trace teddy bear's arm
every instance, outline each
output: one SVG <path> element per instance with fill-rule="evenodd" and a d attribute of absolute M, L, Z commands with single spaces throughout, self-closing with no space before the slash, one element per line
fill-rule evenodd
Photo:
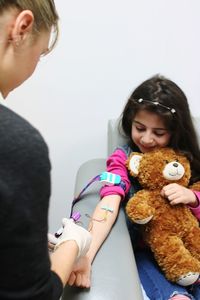
<path fill-rule="evenodd" d="M 133 222 L 141 224 L 144 224 L 150 221 L 154 214 L 154 208 L 149 205 L 149 200 L 151 196 L 150 192 L 145 190 L 142 190 L 138 192 L 128 201 L 126 208 L 126 212 L 128 216 Z"/>

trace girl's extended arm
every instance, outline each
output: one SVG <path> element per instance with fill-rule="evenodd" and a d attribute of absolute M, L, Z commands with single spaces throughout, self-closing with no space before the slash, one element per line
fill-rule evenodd
<path fill-rule="evenodd" d="M 90 263 L 92 263 L 100 247 L 108 235 L 118 215 L 121 198 L 119 195 L 111 195 L 109 196 L 105 196 L 98 204 L 93 214 L 89 229 L 92 235 L 93 240 L 90 248 L 86 256 L 87 256 Z M 104 219 L 104 221 L 100 220 Z"/>
<path fill-rule="evenodd" d="M 90 281 L 91 265 L 98 251 L 111 230 L 114 223 L 118 215 L 120 203 L 123 198 L 128 191 L 130 187 L 130 183 L 125 162 L 127 158 L 126 154 L 121 149 L 117 149 L 107 160 L 107 171 L 116 174 L 120 175 L 125 185 L 125 189 L 119 186 L 105 186 L 101 189 L 100 194 L 101 200 L 96 207 L 93 213 L 89 227 L 89 231 L 91 232 L 92 236 L 92 243 L 88 252 L 86 256 L 82 258 L 77 262 L 69 279 L 68 284 L 73 285 L 84 287 L 90 287 Z"/>
<path fill-rule="evenodd" d="M 85 257 L 81 258 L 76 264 L 72 273 L 68 281 L 68 285 L 75 285 L 81 287 L 90 287 L 90 281 L 91 265 L 98 251 L 111 230 L 114 223 L 118 215 L 121 198 L 121 196 L 117 195 L 110 195 L 104 197 L 98 204 L 95 209 L 89 226 L 89 229 L 92 235 L 92 242 L 90 248 Z M 104 210 L 105 207 L 109 210 Z"/>

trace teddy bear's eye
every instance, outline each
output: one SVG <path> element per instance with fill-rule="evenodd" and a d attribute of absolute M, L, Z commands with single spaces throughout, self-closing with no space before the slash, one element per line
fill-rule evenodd
<path fill-rule="evenodd" d="M 164 161 L 167 165 L 169 162 L 168 160 L 164 160 Z"/>

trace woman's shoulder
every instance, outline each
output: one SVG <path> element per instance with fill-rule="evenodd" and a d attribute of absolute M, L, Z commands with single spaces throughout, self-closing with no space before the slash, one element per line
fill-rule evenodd
<path fill-rule="evenodd" d="M 35 144 L 36 140 L 41 143 L 46 144 L 40 132 L 28 121 L 23 117 L 18 114 L 9 108 L 1 104 L 0 105 L 0 126 L 1 143 L 2 145 L 3 141 L 4 138 L 12 144 L 13 141 L 16 145 L 21 143 L 25 143 L 27 146 L 27 142 L 34 142 Z"/>
<path fill-rule="evenodd" d="M 0 122 L 1 126 L 10 126 L 15 125 L 14 127 L 18 126 L 23 127 L 28 127 L 33 128 L 33 127 L 25 118 L 21 116 L 17 113 L 8 107 L 4 105 L 0 104 L 0 116 L 1 114 Z"/>
<path fill-rule="evenodd" d="M 9 108 L 3 105 L 0 105 L 0 137 L 1 135 L 0 144 L 0 155 L 2 158 L 2 160 L 5 155 L 7 158 L 7 163 L 12 164 L 13 159 L 13 152 L 15 155 L 15 161 L 18 162 L 17 166 L 21 168 L 18 164 L 22 164 L 24 161 L 24 168 L 28 165 L 30 169 L 29 162 L 33 165 L 43 164 L 45 161 L 45 163 L 49 169 L 49 161 L 48 154 L 49 152 L 48 147 L 44 139 L 38 130 L 22 117 Z"/>

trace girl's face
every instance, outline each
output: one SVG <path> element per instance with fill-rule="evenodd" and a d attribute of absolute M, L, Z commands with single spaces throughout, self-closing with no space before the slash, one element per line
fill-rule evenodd
<path fill-rule="evenodd" d="M 168 146 L 171 136 L 170 132 L 168 130 L 165 126 L 160 116 L 159 116 L 155 113 L 150 112 L 146 110 L 140 110 L 135 116 L 132 125 L 132 130 L 131 134 L 133 142 L 137 145 L 141 152 L 144 153 L 151 151 L 155 148 L 161 148 L 167 146 Z"/>

